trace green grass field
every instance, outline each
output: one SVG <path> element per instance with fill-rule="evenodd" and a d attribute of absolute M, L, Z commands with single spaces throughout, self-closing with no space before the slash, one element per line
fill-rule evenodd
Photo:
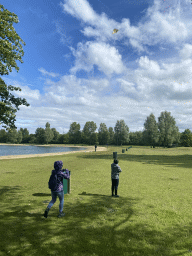
<path fill-rule="evenodd" d="M 145 255 L 149 256 L 160 255 L 164 256 L 171 255 L 192 255 L 192 200 L 192 148 L 167 148 L 133 147 L 122 155 L 122 147 L 108 147 L 108 150 L 102 152 L 78 153 L 47 157 L 6 160 L 0 160 L 0 255 L 27 256 L 32 255 L 47 256 L 51 255 L 74 256 L 114 256 Z M 61 159 L 64 164 L 63 168 L 68 168 L 71 172 L 71 194 L 64 195 L 64 207 L 65 217 L 57 218 L 59 210 L 59 198 L 49 212 L 48 219 L 43 218 L 43 214 L 51 198 L 51 194 L 48 188 L 48 182 L 54 162 Z M 111 165 L 114 151 L 118 152 L 119 164 L 122 170 L 120 174 L 118 193 L 120 198 L 111 198 Z"/>

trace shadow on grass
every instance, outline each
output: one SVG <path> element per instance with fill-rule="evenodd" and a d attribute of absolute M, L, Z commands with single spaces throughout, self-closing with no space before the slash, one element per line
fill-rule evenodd
<path fill-rule="evenodd" d="M 4 195 L 9 194 L 10 196 L 16 194 L 16 192 L 20 190 L 21 187 L 19 186 L 4 186 L 4 187 L 0 189 L 0 200 L 3 201 Z"/>
<path fill-rule="evenodd" d="M 44 197 L 51 196 L 51 191 L 48 195 L 48 193 L 37 193 L 31 194 L 34 196 L 40 197 Z"/>
<path fill-rule="evenodd" d="M 74 200 L 69 194 L 65 199 L 64 209 L 66 216 L 62 218 L 57 218 L 59 205 L 58 200 L 51 209 L 47 220 L 42 216 L 45 209 L 39 201 L 34 201 L 30 204 L 21 199 L 22 189 L 18 187 L 5 186 L 0 189 L 1 200 L 0 221 L 0 238 L 1 244 L 0 251 L 0 255 L 9 255 L 13 256 L 28 255 L 63 255 L 68 256 L 73 255 L 86 256 L 95 255 L 99 256 L 114 255 L 133 255 L 148 256 L 161 255 L 165 256 L 178 255 L 184 255 L 191 250 L 191 240 L 186 238 L 186 230 L 192 233 L 192 222 L 184 227 L 181 225 L 174 225 L 172 222 L 170 227 L 165 227 L 162 231 L 157 231 L 154 226 L 147 225 L 144 220 L 140 224 L 136 219 L 140 214 L 134 210 L 134 204 L 138 204 L 141 199 L 137 198 L 126 197 L 114 198 L 102 195 L 92 194 L 87 194 L 88 198 L 80 195 Z M 173 251 L 175 246 L 178 251 Z M 180 240 L 184 237 L 186 239 Z"/>
<path fill-rule="evenodd" d="M 82 194 L 77 194 L 79 195 L 92 196 L 96 196 L 99 197 L 97 196 L 102 197 L 112 197 L 108 195 L 94 194 L 84 192 L 80 193 Z"/>
<path fill-rule="evenodd" d="M 14 174 L 16 172 L 9 172 L 7 171 L 2 174 Z"/>
<path fill-rule="evenodd" d="M 124 160 L 122 161 L 137 162 L 141 162 L 145 164 L 151 164 L 164 165 L 169 166 L 182 168 L 181 167 L 187 168 L 191 168 L 192 155 L 185 154 L 181 155 L 174 155 L 176 156 L 170 155 L 172 156 L 166 155 L 139 155 L 123 154 L 119 154 L 119 152 L 117 158 L 119 161 Z M 92 154 L 88 155 L 84 155 L 76 156 L 79 158 L 92 159 L 107 160 L 111 160 L 113 163 L 113 158 L 112 154 L 111 156 L 107 154 L 99 154 L 95 155 Z"/>

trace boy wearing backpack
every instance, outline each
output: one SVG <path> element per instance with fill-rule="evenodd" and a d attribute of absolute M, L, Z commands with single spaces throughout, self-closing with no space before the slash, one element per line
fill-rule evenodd
<path fill-rule="evenodd" d="M 48 183 L 51 190 L 52 195 L 52 199 L 45 210 L 44 217 L 47 218 L 48 214 L 48 213 L 50 209 L 56 201 L 58 195 L 60 201 L 59 208 L 59 213 L 58 217 L 61 217 L 65 215 L 65 213 L 63 213 L 64 198 L 63 183 L 63 179 L 68 179 L 70 178 L 68 169 L 62 169 L 63 165 L 63 162 L 61 161 L 56 161 L 55 163 L 54 161 L 54 166 L 55 170 L 52 170 L 52 175 L 50 176 L 49 183 Z M 63 172 L 66 171 L 66 173 Z"/>

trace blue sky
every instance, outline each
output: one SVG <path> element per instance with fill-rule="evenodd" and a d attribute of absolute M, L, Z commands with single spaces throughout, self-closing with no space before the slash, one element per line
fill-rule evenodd
<path fill-rule="evenodd" d="M 24 52 L 23 63 L 18 62 L 19 72 L 13 71 L 7 76 L 2 77 L 7 85 L 19 86 L 22 90 L 13 93 L 15 96 L 25 98 L 31 107 L 20 106 L 20 110 L 16 114 L 16 125 L 18 129 L 27 128 L 31 134 L 39 127 L 45 128 L 46 121 L 50 123 L 51 128 L 55 128 L 61 133 L 68 131 L 72 122 L 80 123 L 82 129 L 87 121 L 94 121 L 99 129 L 100 123 L 105 123 L 108 127 L 114 127 L 117 120 L 124 119 L 131 132 L 142 131 L 145 120 L 152 113 L 158 118 L 161 112 L 167 110 L 175 119 L 181 133 L 188 128 L 192 130 L 192 43 L 192 9 L 191 0 L 72 0 L 35 0 L 31 1 L 21 0 L 1 0 L 4 7 L 18 16 L 20 22 L 14 25 L 15 30 L 27 45 L 23 46 Z M 111 34 L 115 28 L 119 30 L 116 34 Z"/>

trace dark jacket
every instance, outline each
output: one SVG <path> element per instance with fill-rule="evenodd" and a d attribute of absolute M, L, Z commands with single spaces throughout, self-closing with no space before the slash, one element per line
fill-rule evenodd
<path fill-rule="evenodd" d="M 53 192 L 59 192 L 63 191 L 63 179 L 68 179 L 70 178 L 69 174 L 69 170 L 67 169 L 62 169 L 63 165 L 63 162 L 61 161 L 56 161 L 54 164 L 54 166 L 55 170 L 52 170 L 52 174 L 53 172 L 57 174 L 57 189 Z M 66 171 L 66 173 L 63 172 Z"/>
<path fill-rule="evenodd" d="M 111 179 L 119 179 L 119 172 L 123 172 L 122 171 L 119 165 L 114 163 L 112 164 L 111 165 Z"/>

